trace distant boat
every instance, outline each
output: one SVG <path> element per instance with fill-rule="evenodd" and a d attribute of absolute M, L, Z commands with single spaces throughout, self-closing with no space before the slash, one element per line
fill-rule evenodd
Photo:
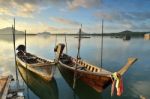
<path fill-rule="evenodd" d="M 19 45 L 17 49 L 18 51 L 16 55 L 17 59 L 17 64 L 20 65 L 25 68 L 29 70 L 35 74 L 39 76 L 44 79 L 44 80 L 49 81 L 53 78 L 54 70 L 53 71 L 54 67 L 54 62 L 52 60 L 48 60 L 44 59 L 32 54 L 26 52 L 25 50 L 25 46 L 23 45 Z"/>
<path fill-rule="evenodd" d="M 81 36 L 81 38 L 92 38 L 89 36 Z M 79 38 L 77 35 L 75 38 Z"/>
<path fill-rule="evenodd" d="M 131 38 L 131 36 L 129 35 L 125 35 L 124 37 L 123 35 L 123 40 L 130 40 Z"/>
<path fill-rule="evenodd" d="M 121 38 L 121 36 L 117 35 L 116 34 L 115 38 Z"/>
<path fill-rule="evenodd" d="M 146 40 L 150 40 L 150 33 L 146 33 L 148 34 L 144 34 L 144 39 Z"/>
<path fill-rule="evenodd" d="M 65 73 L 65 72 L 69 73 L 69 74 L 72 78 L 73 81 L 73 78 L 75 70 L 76 65 L 77 65 L 77 69 L 76 71 L 77 75 L 77 79 L 83 82 L 94 89 L 98 92 L 102 92 L 106 87 L 112 83 L 111 75 L 113 74 L 113 73 L 102 68 L 95 66 L 84 61 L 79 59 L 77 61 L 77 59 L 72 57 L 68 55 L 63 53 L 63 50 L 65 46 L 64 44 L 58 44 L 55 49 L 56 54 L 57 52 L 58 58 L 59 59 L 57 59 L 59 64 L 58 67 L 61 73 Z M 116 72 L 119 73 L 121 75 L 123 75 L 128 69 L 137 59 L 135 58 L 129 58 L 127 64 L 122 68 L 118 71 Z"/>

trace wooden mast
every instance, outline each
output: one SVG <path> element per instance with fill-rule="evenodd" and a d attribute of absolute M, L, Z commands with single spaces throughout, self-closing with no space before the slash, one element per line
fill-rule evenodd
<path fill-rule="evenodd" d="M 80 49 L 81 39 L 81 35 L 82 29 L 81 31 L 82 27 L 82 23 L 81 25 L 81 28 L 79 30 L 79 36 L 78 43 L 78 47 L 77 58 L 76 56 L 77 59 L 74 73 L 73 85 L 73 89 L 75 89 L 76 83 L 77 70 L 77 63 L 80 58 Z"/>
<path fill-rule="evenodd" d="M 101 41 L 101 65 L 100 63 L 101 69 L 99 70 L 102 70 L 103 62 L 103 18 L 102 20 L 102 28 Z"/>
<path fill-rule="evenodd" d="M 55 42 L 55 47 L 57 44 L 57 35 L 56 33 Z"/>
<path fill-rule="evenodd" d="M 27 43 L 26 43 L 26 36 L 27 34 L 26 34 L 26 30 L 25 30 L 25 34 L 24 35 L 25 35 L 25 42 L 24 43 L 25 43 L 25 55 L 26 55 L 26 58 L 27 58 Z M 25 65 L 26 65 L 26 79 L 27 79 L 27 83 L 28 83 L 28 66 L 27 66 L 27 61 L 25 62 Z M 28 97 L 28 99 L 30 99 L 30 97 L 29 97 L 29 89 L 27 85 L 27 97 Z M 27 60 L 27 59 L 26 59 Z"/>
<path fill-rule="evenodd" d="M 68 52 L 67 43 L 66 34 L 65 35 L 65 39 L 66 51 L 66 55 Z"/>
<path fill-rule="evenodd" d="M 12 27 L 13 39 L 14 50 L 15 60 L 16 73 L 16 80 L 18 83 L 18 75 L 17 68 L 16 55 L 16 50 L 15 37 L 15 17 L 14 20 L 14 25 Z"/>

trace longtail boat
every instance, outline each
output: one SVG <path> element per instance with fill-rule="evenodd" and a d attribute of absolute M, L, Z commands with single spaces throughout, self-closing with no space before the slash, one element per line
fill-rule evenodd
<path fill-rule="evenodd" d="M 17 66 L 18 65 L 19 65 L 27 69 L 37 75 L 44 79 L 44 80 L 49 81 L 53 78 L 54 70 L 52 69 L 56 68 L 54 66 L 55 63 L 51 60 L 47 60 L 43 58 L 41 58 L 37 56 L 32 54 L 25 51 L 25 46 L 23 45 L 19 45 L 17 49 L 18 51 L 16 55 Z"/>
<path fill-rule="evenodd" d="M 76 70 L 77 75 L 77 79 L 83 82 L 89 86 L 91 87 L 98 92 L 101 92 L 112 83 L 112 78 L 113 80 L 112 75 L 113 73 L 103 68 L 101 68 L 97 66 L 95 66 L 84 61 L 83 60 L 74 58 L 68 55 L 63 53 L 63 48 L 64 50 L 65 45 L 60 43 L 60 44 L 57 45 L 54 50 L 57 54 L 57 59 L 55 60 L 58 64 L 59 63 L 58 67 L 61 73 L 67 72 L 69 76 L 70 75 L 72 78 L 72 82 L 74 78 L 73 78 L 75 70 Z M 124 66 L 119 70 L 116 72 L 119 73 L 121 75 L 123 75 L 128 69 L 137 59 L 138 58 L 129 58 L 125 66 Z M 77 65 L 77 70 L 76 68 Z"/>

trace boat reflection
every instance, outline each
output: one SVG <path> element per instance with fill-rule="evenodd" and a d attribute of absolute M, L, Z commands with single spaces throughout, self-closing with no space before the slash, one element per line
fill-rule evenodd
<path fill-rule="evenodd" d="M 30 71 L 23 67 L 18 65 L 18 69 L 22 78 L 28 87 L 29 88 L 41 99 L 58 99 L 59 96 L 58 91 L 56 80 L 53 78 L 51 81 L 47 82 L 43 80 L 41 80 L 43 79 L 39 77 Z"/>
<path fill-rule="evenodd" d="M 101 93 L 96 92 L 96 91 L 81 81 L 77 78 L 76 85 L 75 89 L 74 90 L 75 94 L 80 98 L 78 99 L 103 99 Z M 65 71 L 65 69 L 61 71 L 60 70 L 61 74 L 70 87 L 73 89 L 73 79 L 69 72 Z"/>

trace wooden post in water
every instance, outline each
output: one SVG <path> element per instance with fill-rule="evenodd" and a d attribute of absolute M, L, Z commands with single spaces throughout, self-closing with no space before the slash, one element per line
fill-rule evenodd
<path fill-rule="evenodd" d="M 57 44 L 57 35 L 56 33 L 55 42 L 55 47 Z"/>
<path fill-rule="evenodd" d="M 26 51 L 26 29 L 25 31 L 25 53 Z"/>
<path fill-rule="evenodd" d="M 77 59 L 74 73 L 73 85 L 73 89 L 75 89 L 76 83 L 77 70 L 77 63 L 79 58 L 80 60 L 80 48 L 81 36 L 82 29 L 82 25 L 81 23 L 81 28 L 79 30 L 79 40 L 78 38 L 79 42 L 78 40 L 78 46 Z"/>
<path fill-rule="evenodd" d="M 26 29 L 25 31 L 25 43 L 24 41 L 25 45 L 25 49 L 26 61 L 25 63 L 26 67 L 26 74 L 27 84 L 28 82 L 28 72 L 27 59 L 27 48 L 26 37 L 27 33 L 26 35 Z M 28 98 L 26 99 L 30 99 L 29 94 L 29 89 L 27 85 L 27 96 Z"/>
<path fill-rule="evenodd" d="M 15 18 L 14 18 L 14 25 L 12 25 L 12 33 L 13 33 L 14 56 L 15 55 L 15 67 L 16 67 L 16 81 L 17 81 L 17 83 L 18 83 L 18 72 L 17 72 L 17 62 L 16 62 L 16 44 L 15 44 Z M 18 85 L 18 84 L 17 85 Z"/>
<path fill-rule="evenodd" d="M 25 54 L 27 58 L 27 54 L 26 51 L 27 53 L 26 47 L 27 49 L 26 44 L 26 29 L 25 32 L 25 43 L 24 41 L 25 45 Z M 26 65 L 26 70 L 27 68 L 27 63 L 25 61 Z"/>
<path fill-rule="evenodd" d="M 102 70 L 103 62 L 103 19 L 102 22 L 102 29 L 101 42 L 101 63 L 100 66 L 101 64 L 101 69 L 99 70 Z"/>
<path fill-rule="evenodd" d="M 66 55 L 68 52 L 67 43 L 66 34 L 65 35 L 65 39 L 66 51 Z"/>

